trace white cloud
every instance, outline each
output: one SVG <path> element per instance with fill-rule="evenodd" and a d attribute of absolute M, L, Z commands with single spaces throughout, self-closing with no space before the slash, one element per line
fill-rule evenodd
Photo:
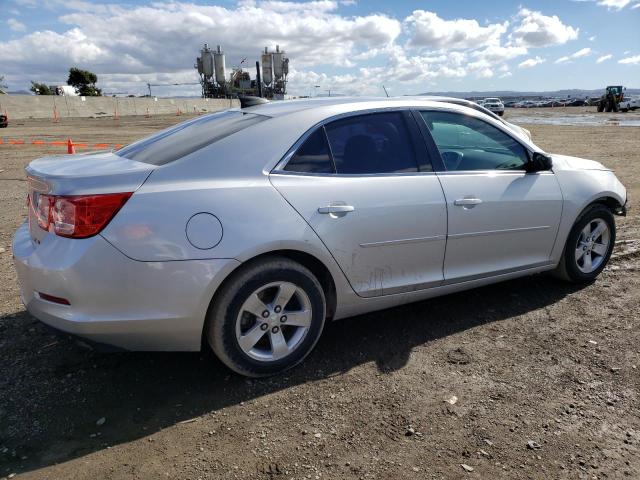
<path fill-rule="evenodd" d="M 572 0 L 578 2 L 596 2 L 598 5 L 607 7 L 607 9 L 611 10 L 615 10 L 619 11 L 623 9 L 627 6 L 633 3 L 633 0 Z M 631 6 L 631 9 L 640 8 L 640 3 L 636 3 Z"/>
<path fill-rule="evenodd" d="M 591 48 L 587 47 L 585 48 L 583 48 L 580 50 L 571 55 L 572 58 L 579 58 L 587 56 L 591 54 Z"/>
<path fill-rule="evenodd" d="M 554 63 L 558 64 L 567 62 L 573 59 L 581 58 L 590 55 L 592 52 L 591 48 L 587 47 L 583 48 L 568 56 L 564 56 L 557 59 Z"/>
<path fill-rule="evenodd" d="M 474 19 L 463 19 L 445 20 L 439 17 L 436 13 L 422 10 L 416 10 L 404 20 L 411 33 L 408 46 L 445 50 L 475 48 L 491 45 L 498 45 L 502 34 L 506 32 L 509 22 L 493 24 L 483 27 Z"/>
<path fill-rule="evenodd" d="M 26 30 L 26 26 L 21 22 L 14 18 L 9 18 L 6 23 L 11 30 L 17 32 L 25 31 Z"/>
<path fill-rule="evenodd" d="M 540 47 L 563 44 L 578 37 L 579 29 L 564 24 L 556 15 L 552 16 L 547 16 L 537 11 L 532 11 L 522 7 L 519 12 L 520 23 L 513 31 L 511 36 L 516 45 L 520 45 L 530 47 Z"/>
<path fill-rule="evenodd" d="M 526 47 L 518 46 L 506 46 L 492 45 L 480 50 L 475 51 L 473 55 L 478 58 L 481 58 L 491 62 L 498 62 L 510 60 L 519 56 L 527 55 L 528 51 Z"/>
<path fill-rule="evenodd" d="M 640 65 L 640 55 L 637 55 L 625 58 L 624 58 L 618 61 L 618 63 L 622 64 L 635 65 Z"/>
<path fill-rule="evenodd" d="M 593 42 L 595 41 L 597 37 L 594 35 L 595 36 L 590 36 L 589 39 L 589 41 Z"/>
<path fill-rule="evenodd" d="M 274 47 L 279 43 L 298 68 L 311 65 L 352 66 L 350 58 L 360 53 L 392 44 L 401 31 L 401 24 L 398 20 L 379 14 L 362 16 L 344 17 L 336 13 L 337 2 L 323 1 L 300 3 L 267 1 L 263 2 L 242 2 L 233 9 L 184 3 L 155 4 L 128 8 L 109 6 L 108 22 L 103 14 L 90 11 L 81 11 L 85 6 L 83 2 L 76 6 L 79 10 L 59 17 L 61 21 L 69 25 L 71 29 L 61 33 L 46 30 L 31 33 L 19 39 L 0 43 L 0 63 L 7 74 L 32 74 L 59 75 L 74 64 L 92 69 L 98 73 L 131 73 L 136 74 L 191 71 L 195 80 L 196 74 L 192 66 L 203 42 L 220 43 L 227 54 L 227 66 L 237 64 L 242 57 L 256 58 L 264 46 Z M 41 56 L 38 62 L 28 61 L 36 50 Z"/>
<path fill-rule="evenodd" d="M 202 4 L 174 1 L 125 6 L 78 0 L 12 0 L 24 7 L 37 6 L 58 19 L 57 29 L 27 32 L 19 38 L 0 42 L 0 63 L 10 85 L 22 88 L 32 80 L 55 84 L 65 81 L 70 66 L 90 69 L 99 75 L 99 85 L 107 92 L 146 93 L 146 83 L 194 83 L 199 79 L 193 64 L 203 43 L 220 44 L 225 52 L 228 71 L 247 56 L 246 67 L 254 77 L 253 65 L 264 45 L 272 49 L 278 43 L 290 58 L 289 92 L 306 95 L 315 84 L 339 93 L 382 94 L 381 84 L 409 93 L 437 83 L 467 82 L 471 79 L 507 78 L 518 64 L 522 69 L 543 63 L 548 55 L 536 56 L 530 49 L 562 44 L 578 36 L 578 29 L 564 24 L 559 18 L 521 8 L 512 24 L 506 21 L 482 22 L 469 18 L 445 19 L 430 11 L 416 10 L 404 19 L 382 14 L 353 15 L 344 13 L 353 0 L 284 1 L 280 0 L 240 0 L 236 3 Z M 201 88 L 197 85 L 153 89 L 161 95 L 197 95 Z M 33 60 L 33 51 L 38 51 L 38 62 Z"/>
<path fill-rule="evenodd" d="M 547 60 L 536 55 L 536 57 L 532 58 L 530 58 L 522 62 L 517 66 L 520 68 L 530 68 L 545 62 Z"/>
<path fill-rule="evenodd" d="M 601 56 L 596 60 L 597 65 L 612 58 L 613 56 L 612 54 L 609 54 Z"/>
<path fill-rule="evenodd" d="M 599 0 L 598 3 L 600 5 L 605 6 L 610 9 L 613 9 L 620 10 L 627 6 L 632 1 L 630 0 Z"/>

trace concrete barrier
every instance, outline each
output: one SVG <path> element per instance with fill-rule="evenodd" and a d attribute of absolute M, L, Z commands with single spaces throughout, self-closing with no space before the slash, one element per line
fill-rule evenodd
<path fill-rule="evenodd" d="M 220 99 L 180 98 L 164 98 L 90 97 L 0 95 L 0 112 L 7 112 L 10 119 L 45 118 L 53 118 L 55 110 L 59 118 L 82 117 L 103 117 L 141 115 L 175 114 L 179 112 L 183 114 L 193 114 L 194 110 L 201 113 L 213 112 L 239 106 L 238 100 Z"/>

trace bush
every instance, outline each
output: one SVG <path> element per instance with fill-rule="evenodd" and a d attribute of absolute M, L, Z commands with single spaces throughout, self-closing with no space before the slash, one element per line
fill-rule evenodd
<path fill-rule="evenodd" d="M 79 95 L 84 96 L 101 96 L 102 94 L 101 89 L 97 88 L 95 84 L 97 83 L 98 79 L 97 75 L 89 71 L 80 69 L 76 67 L 72 67 L 69 71 L 69 76 L 66 84 L 73 86 L 77 90 Z"/>
<path fill-rule="evenodd" d="M 30 90 L 37 95 L 54 95 L 55 92 L 48 86 L 46 84 L 37 82 L 31 81 L 31 85 Z"/>

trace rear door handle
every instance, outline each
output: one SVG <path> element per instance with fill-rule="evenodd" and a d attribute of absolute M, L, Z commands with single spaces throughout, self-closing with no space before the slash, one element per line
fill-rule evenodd
<path fill-rule="evenodd" d="M 482 200 L 478 198 L 466 197 L 464 198 L 458 199 L 454 201 L 454 205 L 459 206 L 463 206 L 472 207 L 476 205 L 482 204 Z"/>
<path fill-rule="evenodd" d="M 344 214 L 355 211 L 355 208 L 350 205 L 329 205 L 327 206 L 318 208 L 318 213 L 323 214 Z"/>

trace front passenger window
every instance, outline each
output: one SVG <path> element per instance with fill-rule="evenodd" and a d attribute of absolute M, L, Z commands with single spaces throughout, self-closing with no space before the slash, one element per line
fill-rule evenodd
<path fill-rule="evenodd" d="M 528 161 L 528 155 L 526 149 L 512 137 L 486 122 L 471 116 L 457 113 L 437 111 L 425 111 L 421 113 L 439 150 L 447 171 L 484 170 L 522 170 Z"/>

